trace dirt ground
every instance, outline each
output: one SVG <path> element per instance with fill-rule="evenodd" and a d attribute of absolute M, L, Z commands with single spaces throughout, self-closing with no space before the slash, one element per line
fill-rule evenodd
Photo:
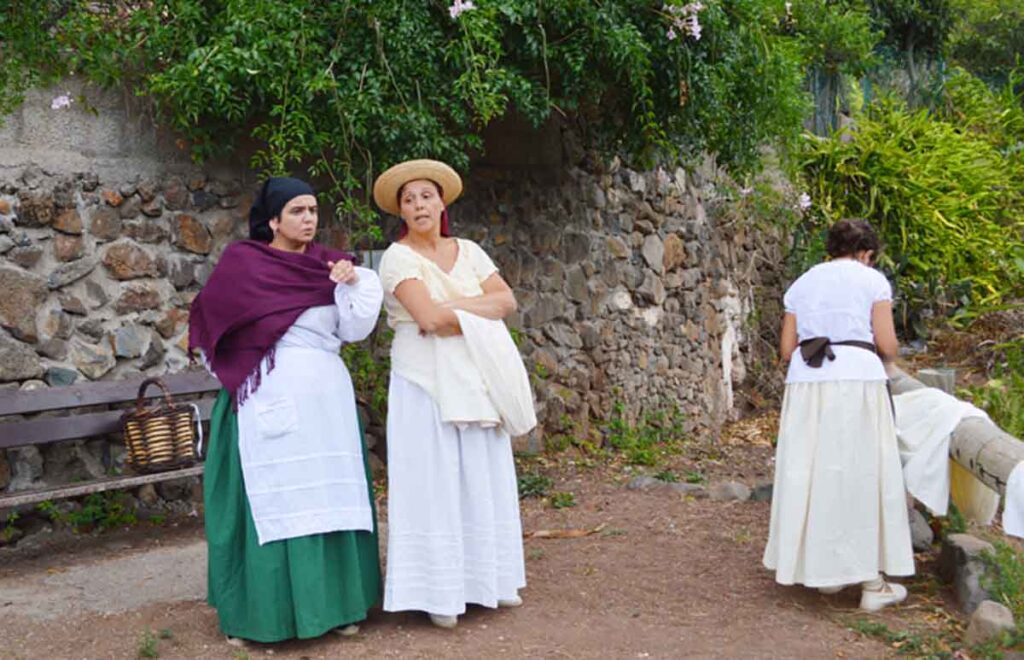
<path fill-rule="evenodd" d="M 359 635 L 233 648 L 218 633 L 216 612 L 205 604 L 205 548 L 198 519 L 158 528 L 140 526 L 107 534 L 53 540 L 30 549 L 0 551 L 0 656 L 7 658 L 133 658 L 148 646 L 162 658 L 202 658 L 469 657 L 667 658 L 690 657 L 764 658 L 885 657 L 895 652 L 891 646 L 850 629 L 858 622 L 885 622 L 898 629 L 939 612 L 931 582 L 911 583 L 912 598 L 900 611 L 868 616 L 857 612 L 857 590 L 826 597 L 802 588 L 778 586 L 760 563 L 769 515 L 768 502 L 718 502 L 684 496 L 665 488 L 643 492 L 624 487 L 636 470 L 609 463 L 584 468 L 586 461 L 540 459 L 523 466 L 527 470 L 542 470 L 555 479 L 553 490 L 574 493 L 576 506 L 557 510 L 545 499 L 525 498 L 523 512 L 528 578 L 523 607 L 507 610 L 472 608 L 452 631 L 435 629 L 422 614 L 372 612 Z M 772 450 L 765 436 L 771 429 L 771 419 L 739 426 L 720 445 L 721 451 L 699 463 L 713 482 L 731 477 L 752 485 L 770 480 Z M 600 530 L 578 538 L 537 538 L 538 530 Z M 696 466 L 692 455 L 675 457 L 666 467 L 682 475 Z"/>

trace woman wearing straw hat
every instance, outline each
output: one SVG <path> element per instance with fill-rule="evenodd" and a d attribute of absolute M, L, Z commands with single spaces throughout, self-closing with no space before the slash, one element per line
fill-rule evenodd
<path fill-rule="evenodd" d="M 278 177 L 267 179 L 250 210 L 250 239 L 229 244 L 191 309 L 189 341 L 224 385 L 211 415 L 211 436 L 204 474 L 205 525 L 208 544 L 208 602 L 217 609 L 221 629 L 233 644 L 316 637 L 333 630 L 349 636 L 380 597 L 378 544 L 369 475 L 350 375 L 338 354 L 341 343 L 363 340 L 375 327 L 382 301 L 382 289 L 374 271 L 354 266 L 354 257 L 313 242 L 318 222 L 317 199 L 309 185 L 297 179 Z"/>
<path fill-rule="evenodd" d="M 503 319 L 516 310 L 514 295 L 487 254 L 475 242 L 449 236 L 447 208 L 462 193 L 462 180 L 450 166 L 434 160 L 412 160 L 387 169 L 374 183 L 374 199 L 380 208 L 403 219 L 398 239 L 385 251 L 379 268 L 389 325 L 394 329 L 387 427 L 388 463 L 388 541 L 384 609 L 388 611 L 418 610 L 427 612 L 435 626 L 453 628 L 469 602 L 489 607 L 513 607 L 521 604 L 518 590 L 526 585 L 516 478 L 510 439 L 462 342 L 459 314 L 466 312 L 485 319 Z M 460 337 L 458 342 L 446 343 L 445 337 Z"/>
<path fill-rule="evenodd" d="M 769 536 L 763 559 L 764 566 L 775 571 L 776 581 L 783 585 L 801 584 L 831 594 L 851 585 L 861 585 L 860 607 L 871 612 L 900 602 L 908 595 L 903 586 L 885 581 L 882 576 L 912 576 L 914 569 L 904 484 L 884 361 L 895 359 L 898 347 L 891 308 L 892 288 L 884 276 L 870 265 L 881 244 L 872 227 L 864 220 L 840 220 L 829 229 L 826 248 L 832 259 L 808 270 L 789 287 L 784 296 L 785 311 L 780 348 L 783 360 L 789 362 L 778 440 Z"/>

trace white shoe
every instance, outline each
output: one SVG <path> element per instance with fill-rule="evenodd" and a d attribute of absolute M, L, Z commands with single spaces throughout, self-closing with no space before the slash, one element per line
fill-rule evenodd
<path fill-rule="evenodd" d="M 836 586 L 822 587 L 818 587 L 817 590 L 820 594 L 830 595 L 838 593 L 844 589 L 848 585 L 834 585 Z"/>
<path fill-rule="evenodd" d="M 505 599 L 497 599 L 497 606 L 500 608 L 512 608 L 521 606 L 523 603 L 523 599 L 517 595 L 513 597 Z"/>
<path fill-rule="evenodd" d="M 339 635 L 347 637 L 357 635 L 360 629 L 358 624 L 349 624 L 344 626 L 340 626 L 333 629 L 333 632 Z"/>
<path fill-rule="evenodd" d="M 860 609 L 871 612 L 877 611 L 887 606 L 899 603 L 906 599 L 908 594 L 907 589 L 901 584 L 885 582 L 881 588 L 877 590 L 863 589 L 860 604 Z"/>
<path fill-rule="evenodd" d="M 247 640 L 242 638 L 229 636 L 225 636 L 226 643 L 231 646 L 238 648 L 246 648 L 248 645 Z"/>
<path fill-rule="evenodd" d="M 447 629 L 455 628 L 458 622 L 458 617 L 455 615 L 441 615 L 430 613 L 428 613 L 430 620 L 435 626 Z"/>

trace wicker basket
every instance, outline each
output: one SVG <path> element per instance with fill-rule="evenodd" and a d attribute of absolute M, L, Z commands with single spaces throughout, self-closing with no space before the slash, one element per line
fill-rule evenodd
<path fill-rule="evenodd" d="M 197 461 L 201 450 L 201 428 L 198 424 L 199 419 L 197 406 L 190 404 L 175 405 L 163 381 L 158 378 L 149 378 L 141 383 L 135 409 L 125 412 L 121 419 L 128 464 L 136 471 L 145 473 L 164 471 L 191 465 Z M 147 407 L 144 402 L 145 392 L 150 385 L 157 385 L 163 392 L 163 399 Z"/>

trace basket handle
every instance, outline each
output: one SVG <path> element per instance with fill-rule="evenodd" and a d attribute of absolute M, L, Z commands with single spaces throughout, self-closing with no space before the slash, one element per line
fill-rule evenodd
<path fill-rule="evenodd" d="M 145 392 L 150 385 L 157 385 L 162 391 L 165 405 L 170 408 L 173 404 L 170 395 L 165 383 L 158 377 L 151 377 L 143 381 L 140 386 L 136 403 L 136 409 L 141 411 L 144 407 Z"/>

